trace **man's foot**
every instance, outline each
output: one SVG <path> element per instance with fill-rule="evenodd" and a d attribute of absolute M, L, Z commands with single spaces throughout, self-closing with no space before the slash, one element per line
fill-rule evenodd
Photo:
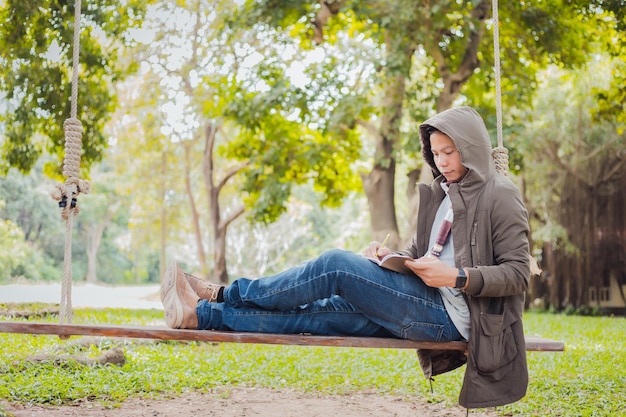
<path fill-rule="evenodd" d="M 219 291 L 223 286 L 206 281 L 189 274 L 184 273 L 185 278 L 192 288 L 195 293 L 202 299 L 206 300 L 209 302 L 216 302 L 218 298 Z"/>
<path fill-rule="evenodd" d="M 168 267 L 162 279 L 161 288 L 161 300 L 164 306 L 165 320 L 167 325 L 172 328 L 198 329 L 198 319 L 196 309 L 199 298 L 185 278 L 185 275 L 174 260 Z"/>

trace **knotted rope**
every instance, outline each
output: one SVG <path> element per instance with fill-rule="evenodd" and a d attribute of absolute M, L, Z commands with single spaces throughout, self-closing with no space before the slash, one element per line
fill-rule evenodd
<path fill-rule="evenodd" d="M 508 174 L 508 149 L 503 146 L 502 117 L 501 88 L 500 60 L 499 37 L 499 27 L 498 4 L 498 0 L 492 0 L 493 20 L 493 27 L 494 63 L 494 67 L 496 86 L 496 105 L 497 127 L 497 136 L 498 146 L 492 150 L 492 157 L 495 163 L 496 171 L 506 175 Z M 539 276 L 542 272 L 533 256 L 529 254 L 530 262 L 530 266 L 531 274 Z"/>
<path fill-rule="evenodd" d="M 75 0 L 75 9 L 72 70 L 71 107 L 71 117 L 64 122 L 65 144 L 65 150 L 63 174 L 66 179 L 65 184 L 58 184 L 51 194 L 62 209 L 62 216 L 66 221 L 66 234 L 64 258 L 64 270 L 60 308 L 60 323 L 70 323 L 72 318 L 71 294 L 72 276 L 72 241 L 73 219 L 79 212 L 77 198 L 80 193 L 90 193 L 90 182 L 79 179 L 80 163 L 82 151 L 82 124 L 77 118 L 78 81 L 79 63 L 79 51 L 81 8 L 81 0 Z"/>
<path fill-rule="evenodd" d="M 502 117 L 501 88 L 500 59 L 499 36 L 499 27 L 498 4 L 497 0 L 492 0 L 493 26 L 494 63 L 495 66 L 494 71 L 495 75 L 496 93 L 495 91 L 496 101 L 497 131 L 497 140 L 498 146 L 492 150 L 492 156 L 494 160 L 497 171 L 506 175 L 508 174 L 508 149 L 503 146 Z"/>

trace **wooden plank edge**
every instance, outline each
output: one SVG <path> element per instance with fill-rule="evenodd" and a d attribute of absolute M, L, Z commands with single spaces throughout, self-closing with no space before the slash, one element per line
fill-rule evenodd
<path fill-rule="evenodd" d="M 129 338 L 138 338 L 164 340 L 267 344 L 284 345 L 351 347 L 372 348 L 413 349 L 429 349 L 467 351 L 467 343 L 459 341 L 447 342 L 429 342 L 390 338 L 323 336 L 216 331 L 176 329 L 156 326 L 84 325 L 28 322 L 0 322 L 0 333 L 12 333 L 42 335 L 57 335 L 61 337 L 80 336 L 95 336 Z M 526 351 L 564 351 L 564 343 L 536 336 L 526 336 Z"/>
<path fill-rule="evenodd" d="M 565 346 L 564 342 L 554 340 L 538 336 L 525 335 L 526 351 L 553 352 L 561 352 L 565 350 Z"/>

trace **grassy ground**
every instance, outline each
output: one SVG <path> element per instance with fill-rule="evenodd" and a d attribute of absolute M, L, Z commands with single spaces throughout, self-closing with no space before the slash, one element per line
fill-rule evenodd
<path fill-rule="evenodd" d="M 0 400 L 27 403 L 65 404 L 93 400 L 114 406 L 130 396 L 165 397 L 189 390 L 207 391 L 216 386 L 257 386 L 329 393 L 342 393 L 374 389 L 378 392 L 455 404 L 460 389 L 464 368 L 436 378 L 432 395 L 428 383 L 421 374 L 415 352 L 407 350 L 366 349 L 191 343 L 102 340 L 99 344 L 83 347 L 69 341 L 61 341 L 58 337 L 0 334 Z M 526 333 L 558 339 L 566 343 L 566 351 L 562 353 L 529 352 L 530 385 L 527 396 L 520 402 L 497 409 L 502 415 L 533 416 L 626 416 L 626 320 L 622 318 L 568 316 L 534 313 L 527 313 L 524 318 Z M 115 345 L 123 348 L 127 361 L 124 366 L 83 366 L 71 361 L 60 366 L 48 362 L 32 363 L 24 361 L 29 355 L 44 353 L 82 354 L 94 358 Z M 92 323 L 153 324 L 162 319 L 162 311 L 100 310 L 76 310 L 73 323 Z"/>

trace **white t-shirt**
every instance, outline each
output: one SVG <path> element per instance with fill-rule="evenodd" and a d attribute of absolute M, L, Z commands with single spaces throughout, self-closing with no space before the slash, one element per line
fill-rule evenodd
<path fill-rule="evenodd" d="M 446 309 L 452 321 L 465 340 L 469 340 L 470 330 L 470 314 L 469 309 L 461 290 L 449 287 L 439 288 Z M 442 187 L 446 193 L 446 195 L 438 209 L 431 231 L 429 242 L 429 251 L 435 242 L 438 233 L 447 211 L 451 204 L 451 200 L 447 194 L 448 187 L 442 182 Z M 448 265 L 455 267 L 453 239 L 452 231 L 450 233 L 447 240 L 440 254 L 439 259 Z"/>

